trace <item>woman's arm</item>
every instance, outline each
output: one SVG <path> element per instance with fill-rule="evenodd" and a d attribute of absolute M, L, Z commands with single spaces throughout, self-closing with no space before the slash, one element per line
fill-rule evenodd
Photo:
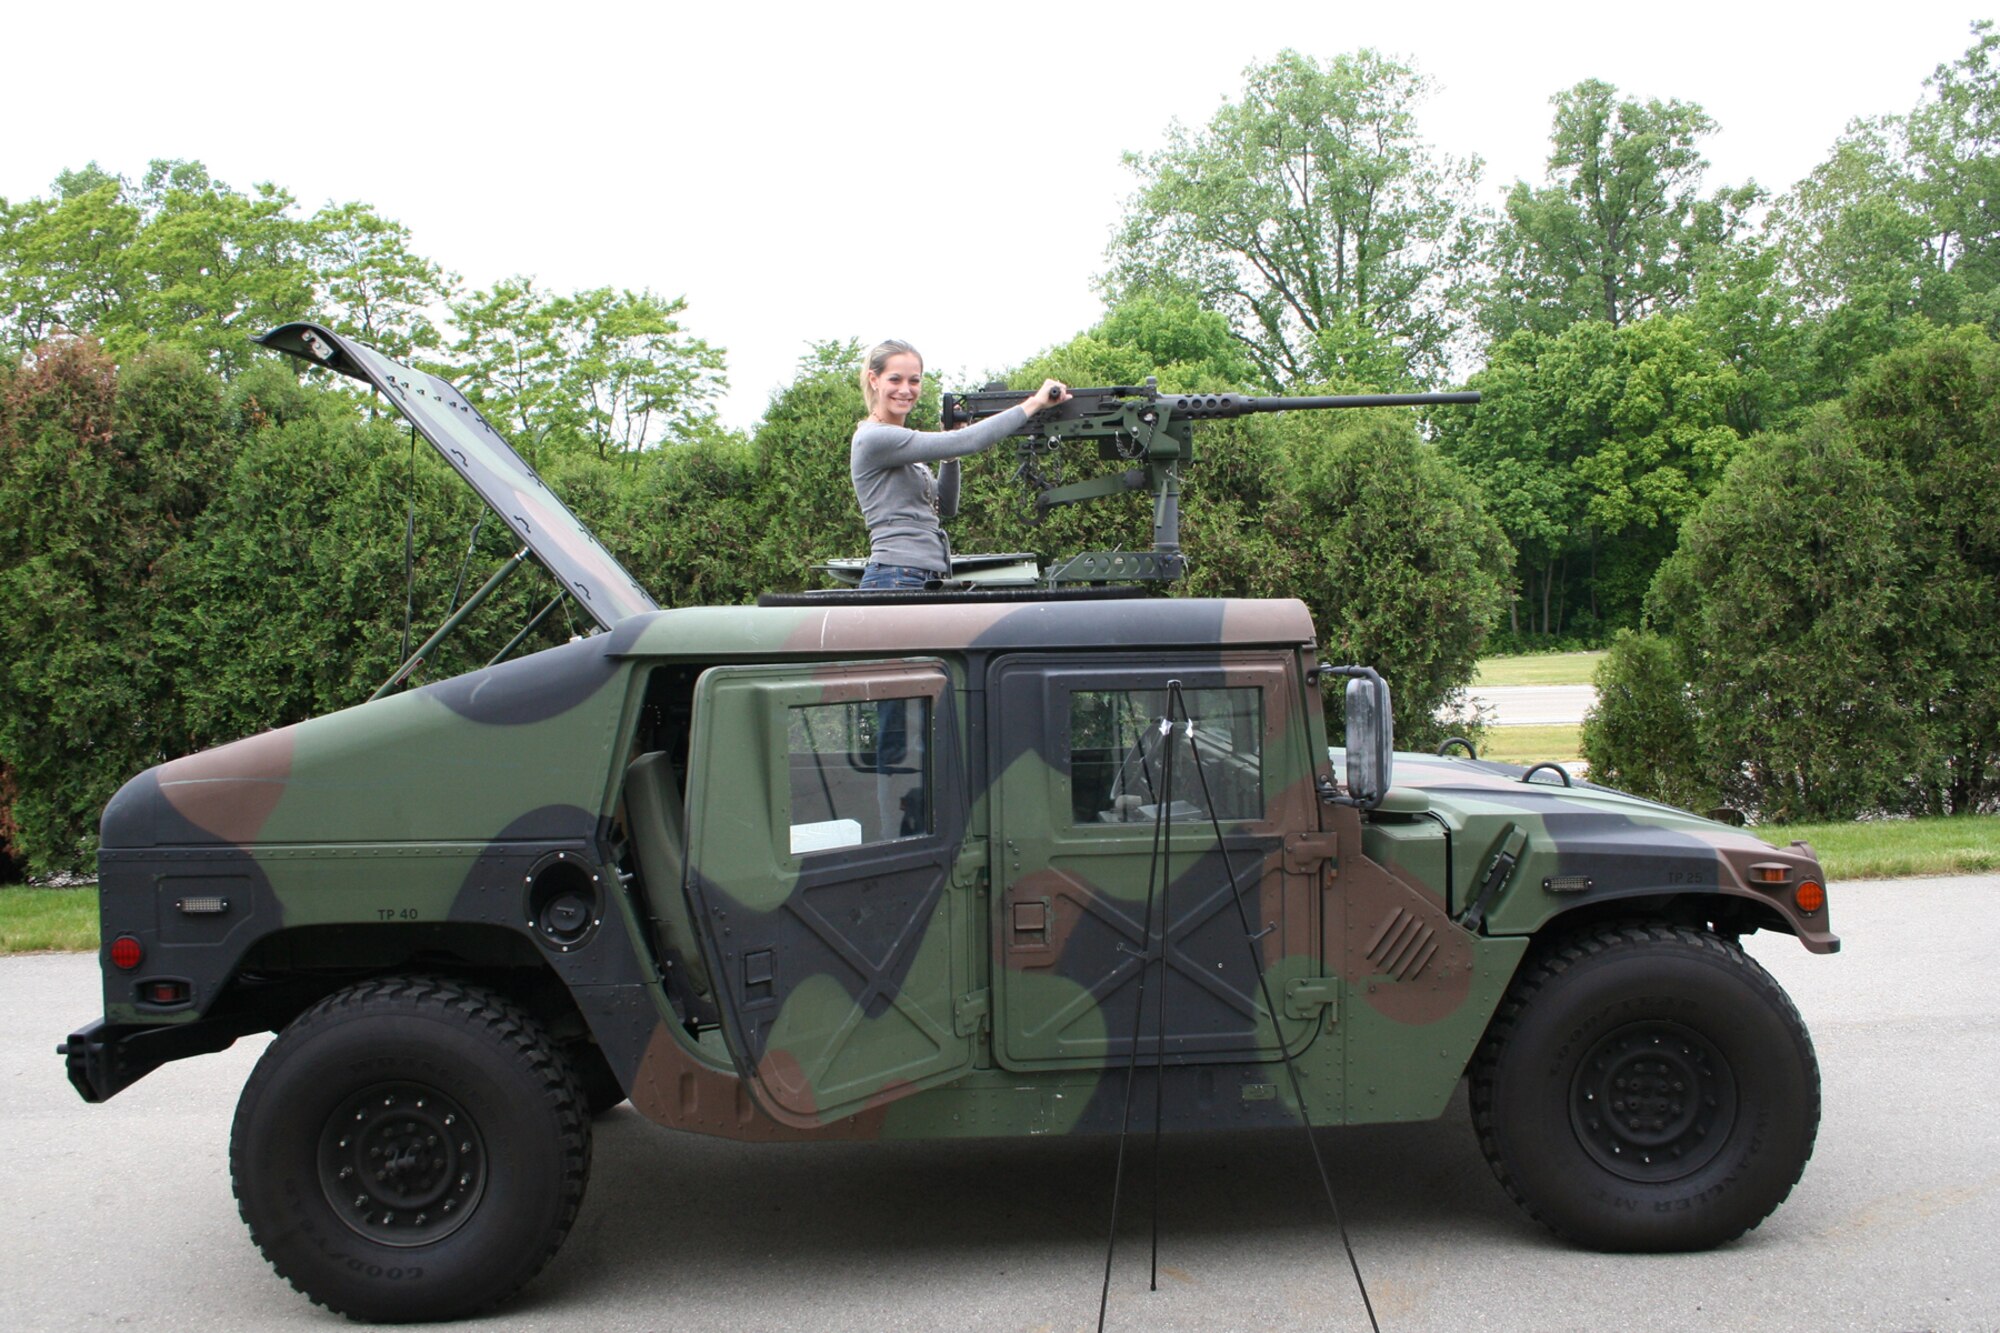
<path fill-rule="evenodd" d="M 856 462 L 866 471 L 920 462 L 931 462 L 959 458 L 981 451 L 1019 430 L 1027 421 L 1027 412 L 1018 406 L 959 430 L 947 432 L 918 432 L 908 428 L 866 421 L 857 429 L 853 443 Z"/>

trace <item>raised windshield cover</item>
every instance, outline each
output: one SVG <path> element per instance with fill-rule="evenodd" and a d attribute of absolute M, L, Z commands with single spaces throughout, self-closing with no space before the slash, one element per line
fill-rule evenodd
<path fill-rule="evenodd" d="M 285 324 L 256 340 L 262 344 L 375 386 L 422 434 L 604 629 L 631 615 L 658 609 L 657 604 L 459 391 L 447 381 L 405 365 L 361 343 L 309 322 Z"/>

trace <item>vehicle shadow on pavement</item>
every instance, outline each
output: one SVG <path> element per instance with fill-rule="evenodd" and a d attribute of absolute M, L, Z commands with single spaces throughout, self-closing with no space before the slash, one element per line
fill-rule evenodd
<path fill-rule="evenodd" d="M 661 1132 L 625 1106 L 598 1122 L 593 1180 L 575 1229 L 558 1259 L 512 1308 L 559 1310 L 612 1283 L 623 1288 L 621 1307 L 646 1300 L 634 1287 L 657 1286 L 659 1305 L 693 1325 L 705 1310 L 718 1317 L 753 1289 L 777 1305 L 821 1313 L 846 1299 L 898 1306 L 913 1282 L 939 1284 L 977 1305 L 988 1284 L 1024 1318 L 1041 1299 L 1073 1316 L 1079 1301 L 1093 1314 L 1103 1263 L 1117 1145 L 1114 1137 L 944 1142 L 747 1145 Z M 1261 1266 L 1292 1255 L 1352 1299 L 1351 1280 L 1302 1131 L 1168 1135 L 1161 1146 L 1161 1264 L 1175 1282 L 1227 1281 L 1249 1255 Z M 1539 1250 L 1556 1244 L 1509 1203 L 1477 1150 L 1462 1088 L 1441 1120 L 1321 1131 L 1320 1144 L 1365 1276 L 1373 1253 L 1406 1265 L 1415 1254 L 1497 1245 Z M 1135 1131 L 1128 1144 L 1117 1284 L 1145 1290 L 1152 1186 L 1151 1134 Z"/>

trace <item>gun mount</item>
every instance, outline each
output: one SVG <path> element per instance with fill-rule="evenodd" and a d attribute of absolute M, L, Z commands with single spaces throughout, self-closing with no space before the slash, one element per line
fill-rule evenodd
<path fill-rule="evenodd" d="M 1304 396 L 1253 396 L 1234 393 L 1181 394 L 1161 392 L 1151 376 L 1143 385 L 1071 389 L 1071 399 L 1037 413 L 1018 434 L 1016 475 L 1033 495 L 1037 518 L 1056 507 L 1143 490 L 1154 496 L 1152 551 L 1092 551 L 1074 556 L 1053 567 L 1046 579 L 1051 584 L 1100 583 L 1109 581 L 1170 582 L 1185 572 L 1186 560 L 1179 543 L 1179 506 L 1182 467 L 1193 461 L 1193 423 L 1264 413 L 1378 407 L 1477 404 L 1478 392 Z M 942 422 L 948 430 L 995 415 L 1019 403 L 1019 390 L 991 384 L 983 390 L 942 396 Z M 1126 470 L 1064 483 L 1059 455 L 1070 441 L 1095 442 L 1098 459 L 1134 463 Z"/>

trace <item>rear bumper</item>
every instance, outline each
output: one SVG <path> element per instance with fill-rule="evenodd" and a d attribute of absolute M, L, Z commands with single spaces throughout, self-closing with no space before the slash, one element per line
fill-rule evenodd
<path fill-rule="evenodd" d="M 166 1062 L 227 1049 L 238 1037 L 262 1029 L 262 1025 L 210 1020 L 174 1025 L 115 1025 L 100 1019 L 77 1031 L 57 1047 L 57 1053 L 66 1057 L 68 1079 L 87 1103 L 101 1103 Z"/>

